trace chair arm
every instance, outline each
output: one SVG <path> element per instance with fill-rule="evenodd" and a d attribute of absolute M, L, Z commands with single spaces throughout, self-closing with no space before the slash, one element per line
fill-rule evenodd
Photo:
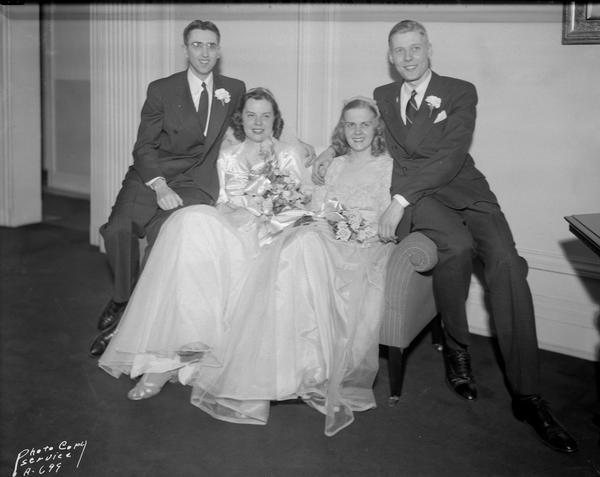
<path fill-rule="evenodd" d="M 414 232 L 403 239 L 392 251 L 388 260 L 385 285 L 385 300 L 382 321 L 380 331 L 380 343 L 385 345 L 406 348 L 414 338 L 431 320 L 436 314 L 436 309 L 432 286 L 432 275 L 427 272 L 438 263 L 437 249 L 434 243 L 422 233 Z"/>
<path fill-rule="evenodd" d="M 401 254 L 406 256 L 417 272 L 425 272 L 431 270 L 438 263 L 437 248 L 433 241 L 420 232 L 412 232 L 407 236 L 397 245 L 398 249 L 394 251 L 395 255 Z"/>

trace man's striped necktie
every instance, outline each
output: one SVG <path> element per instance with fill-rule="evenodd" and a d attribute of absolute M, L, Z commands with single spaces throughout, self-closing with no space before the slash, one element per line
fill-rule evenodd
<path fill-rule="evenodd" d="M 406 126 L 409 127 L 413 124 L 417 114 L 418 110 L 417 104 L 415 98 L 417 93 L 414 89 L 411 94 L 410 100 L 408 102 L 406 106 Z"/>

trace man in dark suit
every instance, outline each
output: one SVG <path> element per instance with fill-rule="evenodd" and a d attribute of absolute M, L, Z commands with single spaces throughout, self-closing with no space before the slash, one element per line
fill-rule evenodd
<path fill-rule="evenodd" d="M 403 21 L 393 27 L 388 37 L 389 60 L 403 80 L 376 88 L 374 95 L 386 126 L 386 138 L 390 153 L 395 159 L 391 191 L 393 199 L 380 221 L 380 234 L 383 239 L 394 239 L 401 219 L 406 230 L 419 230 L 434 241 L 438 248 L 439 262 L 433 273 L 434 294 L 445 330 L 444 352 L 447 382 L 461 397 L 471 400 L 477 395 L 470 364 L 468 327 L 465 304 L 471 279 L 473 257 L 481 258 L 489 294 L 492 314 L 513 400 L 513 409 L 516 417 L 529 423 L 548 446 L 556 450 L 570 452 L 577 450 L 576 442 L 554 418 L 539 393 L 538 349 L 532 298 L 526 279 L 528 269 L 526 261 L 518 255 L 509 226 L 484 176 L 475 166 L 469 151 L 475 125 L 477 94 L 473 84 L 453 78 L 440 76 L 430 70 L 431 47 L 425 28 L 417 22 Z"/>
<path fill-rule="evenodd" d="M 132 291 L 139 271 L 139 238 L 146 237 L 148 244 L 145 253 L 147 257 L 163 223 L 171 213 L 181 207 L 194 204 L 214 204 L 218 196 L 219 188 L 216 164 L 221 143 L 229 124 L 229 120 L 245 90 L 245 84 L 241 81 L 212 72 L 220 57 L 220 33 L 216 25 L 209 21 L 195 20 L 185 28 L 183 34 L 185 53 L 188 60 L 188 69 L 150 83 L 142 110 L 137 138 L 133 151 L 133 163 L 126 174 L 107 223 L 100 228 L 114 280 L 113 295 L 100 316 L 98 328 L 102 331 L 92 344 L 90 351 L 91 356 L 100 356 L 112 337 Z"/>
<path fill-rule="evenodd" d="M 380 219 L 379 234 L 383 241 L 397 240 L 410 231 L 420 231 L 433 240 L 438 248 L 439 262 L 433 272 L 434 294 L 444 327 L 445 340 L 444 355 L 447 382 L 458 395 L 471 401 L 477 397 L 468 345 L 470 340 L 466 312 L 466 301 L 471 280 L 473 257 L 479 257 L 483 264 L 497 336 L 513 398 L 513 410 L 516 417 L 529 423 L 548 446 L 564 453 L 577 451 L 577 443 L 556 420 L 539 394 L 538 348 L 532 299 L 526 278 L 528 268 L 525 260 L 518 255 L 509 226 L 484 176 L 475 166 L 469 151 L 475 125 L 477 94 L 473 84 L 454 78 L 440 76 L 430 70 L 431 47 L 425 28 L 417 22 L 406 20 L 392 27 L 388 39 L 388 59 L 402 78 L 398 81 L 376 88 L 374 96 L 386 127 L 386 141 L 394 162 L 391 192 L 393 199 Z"/>

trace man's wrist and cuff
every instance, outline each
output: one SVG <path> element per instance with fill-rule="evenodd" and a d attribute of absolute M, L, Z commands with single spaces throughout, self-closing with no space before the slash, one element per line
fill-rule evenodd
<path fill-rule="evenodd" d="M 156 189 L 162 185 L 166 185 L 166 180 L 163 176 L 158 176 L 145 183 L 145 184 L 153 190 L 156 191 Z"/>
<path fill-rule="evenodd" d="M 399 194 L 395 194 L 393 197 L 393 199 L 400 203 L 404 208 L 408 207 L 410 204 L 403 196 Z"/>

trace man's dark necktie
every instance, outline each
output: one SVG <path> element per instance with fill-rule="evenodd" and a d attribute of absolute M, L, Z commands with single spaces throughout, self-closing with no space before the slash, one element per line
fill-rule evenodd
<path fill-rule="evenodd" d="M 417 93 L 416 90 L 413 90 L 410 99 L 407 104 L 405 114 L 406 112 L 406 126 L 409 127 L 413 124 L 418 111 L 417 103 L 416 102 L 415 97 Z"/>
<path fill-rule="evenodd" d="M 202 89 L 199 100 L 198 107 L 198 113 L 200 120 L 202 132 L 204 132 L 207 123 L 208 109 L 208 93 L 206 87 L 206 85 L 203 81 L 202 85 Z"/>

